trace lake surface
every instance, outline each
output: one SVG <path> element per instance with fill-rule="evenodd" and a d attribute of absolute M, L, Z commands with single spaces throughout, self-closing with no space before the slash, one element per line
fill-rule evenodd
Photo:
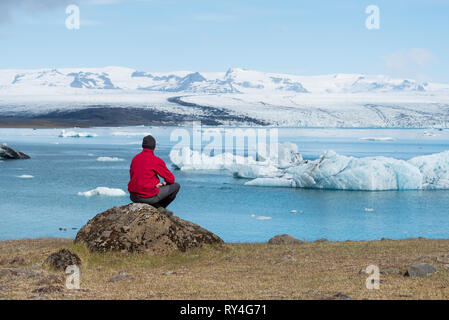
<path fill-rule="evenodd" d="M 173 173 L 182 187 L 176 201 L 169 207 L 180 217 L 194 222 L 210 230 L 229 242 L 263 242 L 277 234 L 288 233 L 295 237 L 309 241 L 324 238 L 331 240 L 372 240 L 384 237 L 397 239 L 412 237 L 449 238 L 449 191 L 342 191 L 260 187 L 244 186 L 246 180 L 235 178 L 227 172 L 217 171 L 177 171 Z M 72 129 L 78 132 L 86 132 L 96 134 L 91 138 L 60 138 L 61 129 L 0 129 L 0 143 L 4 143 L 31 156 L 30 160 L 0 161 L 0 240 L 45 237 L 74 237 L 79 229 L 96 214 L 114 206 L 129 204 L 129 196 L 97 196 L 87 197 L 77 194 L 100 187 L 118 188 L 127 191 L 129 165 L 134 155 L 140 152 L 140 142 L 144 133 L 151 132 L 158 140 L 157 155 L 161 157 L 170 165 L 168 154 L 175 143 L 169 140 L 174 127 L 130 127 L 126 128 L 104 128 Z M 304 159 L 316 159 L 323 151 L 331 149 L 341 154 L 359 157 L 374 156 L 384 156 L 405 159 L 449 150 L 449 130 L 440 131 L 435 129 L 379 129 L 279 128 L 279 142 L 289 141 L 297 144 Z M 117 157 L 123 161 L 100 162 L 97 157 Z M 373 137 L 390 138 L 382 141 L 360 140 Z M 254 217 L 262 216 L 272 218 L 260 221 Z"/>

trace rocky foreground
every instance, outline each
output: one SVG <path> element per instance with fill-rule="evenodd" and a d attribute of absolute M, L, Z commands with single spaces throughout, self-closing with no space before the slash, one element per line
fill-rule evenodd
<path fill-rule="evenodd" d="M 116 207 L 99 214 L 89 221 L 78 233 L 76 239 L 29 239 L 0 242 L 0 299 L 244 299 L 449 299 L 449 240 L 408 239 L 396 240 L 330 242 L 323 238 L 314 242 L 305 242 L 286 234 L 274 236 L 265 243 L 248 244 L 225 244 L 219 237 L 195 224 L 173 216 L 166 216 L 149 205 L 133 204 L 125 206 Z M 71 288 L 66 283 L 71 276 L 66 273 L 68 267 L 74 265 L 80 269 L 80 288 Z M 373 266 L 378 267 L 379 275 L 379 289 L 366 289 L 367 278 L 372 276 Z"/>

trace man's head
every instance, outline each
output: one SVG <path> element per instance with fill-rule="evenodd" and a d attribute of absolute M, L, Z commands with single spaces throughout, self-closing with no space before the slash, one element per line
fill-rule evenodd
<path fill-rule="evenodd" d="M 143 137 L 142 148 L 153 150 L 154 150 L 156 146 L 156 141 L 154 137 L 150 135 Z"/>

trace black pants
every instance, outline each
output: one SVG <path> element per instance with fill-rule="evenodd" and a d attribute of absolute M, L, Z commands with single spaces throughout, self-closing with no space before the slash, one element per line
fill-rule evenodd
<path fill-rule="evenodd" d="M 131 193 L 130 196 L 131 201 L 138 203 L 144 203 L 149 204 L 157 208 L 161 207 L 165 208 L 175 199 L 178 192 L 180 188 L 179 184 L 175 182 L 175 183 L 160 187 L 157 195 L 152 197 L 140 197 L 136 195 Z"/>

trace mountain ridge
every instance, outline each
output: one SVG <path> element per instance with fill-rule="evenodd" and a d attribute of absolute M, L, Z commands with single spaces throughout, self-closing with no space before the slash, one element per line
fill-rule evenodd
<path fill-rule="evenodd" d="M 122 67 L 105 67 L 101 68 L 77 68 L 8 69 L 0 70 L 0 114 L 9 116 L 28 117 L 48 115 L 54 116 L 54 111 L 61 115 L 66 112 L 96 107 L 109 108 L 140 108 L 154 111 L 158 116 L 153 118 L 160 124 L 161 119 L 172 125 L 183 119 L 187 121 L 207 119 L 208 123 L 216 125 L 256 124 L 310 127 L 449 127 L 449 84 L 426 82 L 403 78 L 394 78 L 384 75 L 350 74 L 337 74 L 306 76 L 264 72 L 231 67 L 226 72 L 177 71 L 164 73 L 143 71 Z"/>

